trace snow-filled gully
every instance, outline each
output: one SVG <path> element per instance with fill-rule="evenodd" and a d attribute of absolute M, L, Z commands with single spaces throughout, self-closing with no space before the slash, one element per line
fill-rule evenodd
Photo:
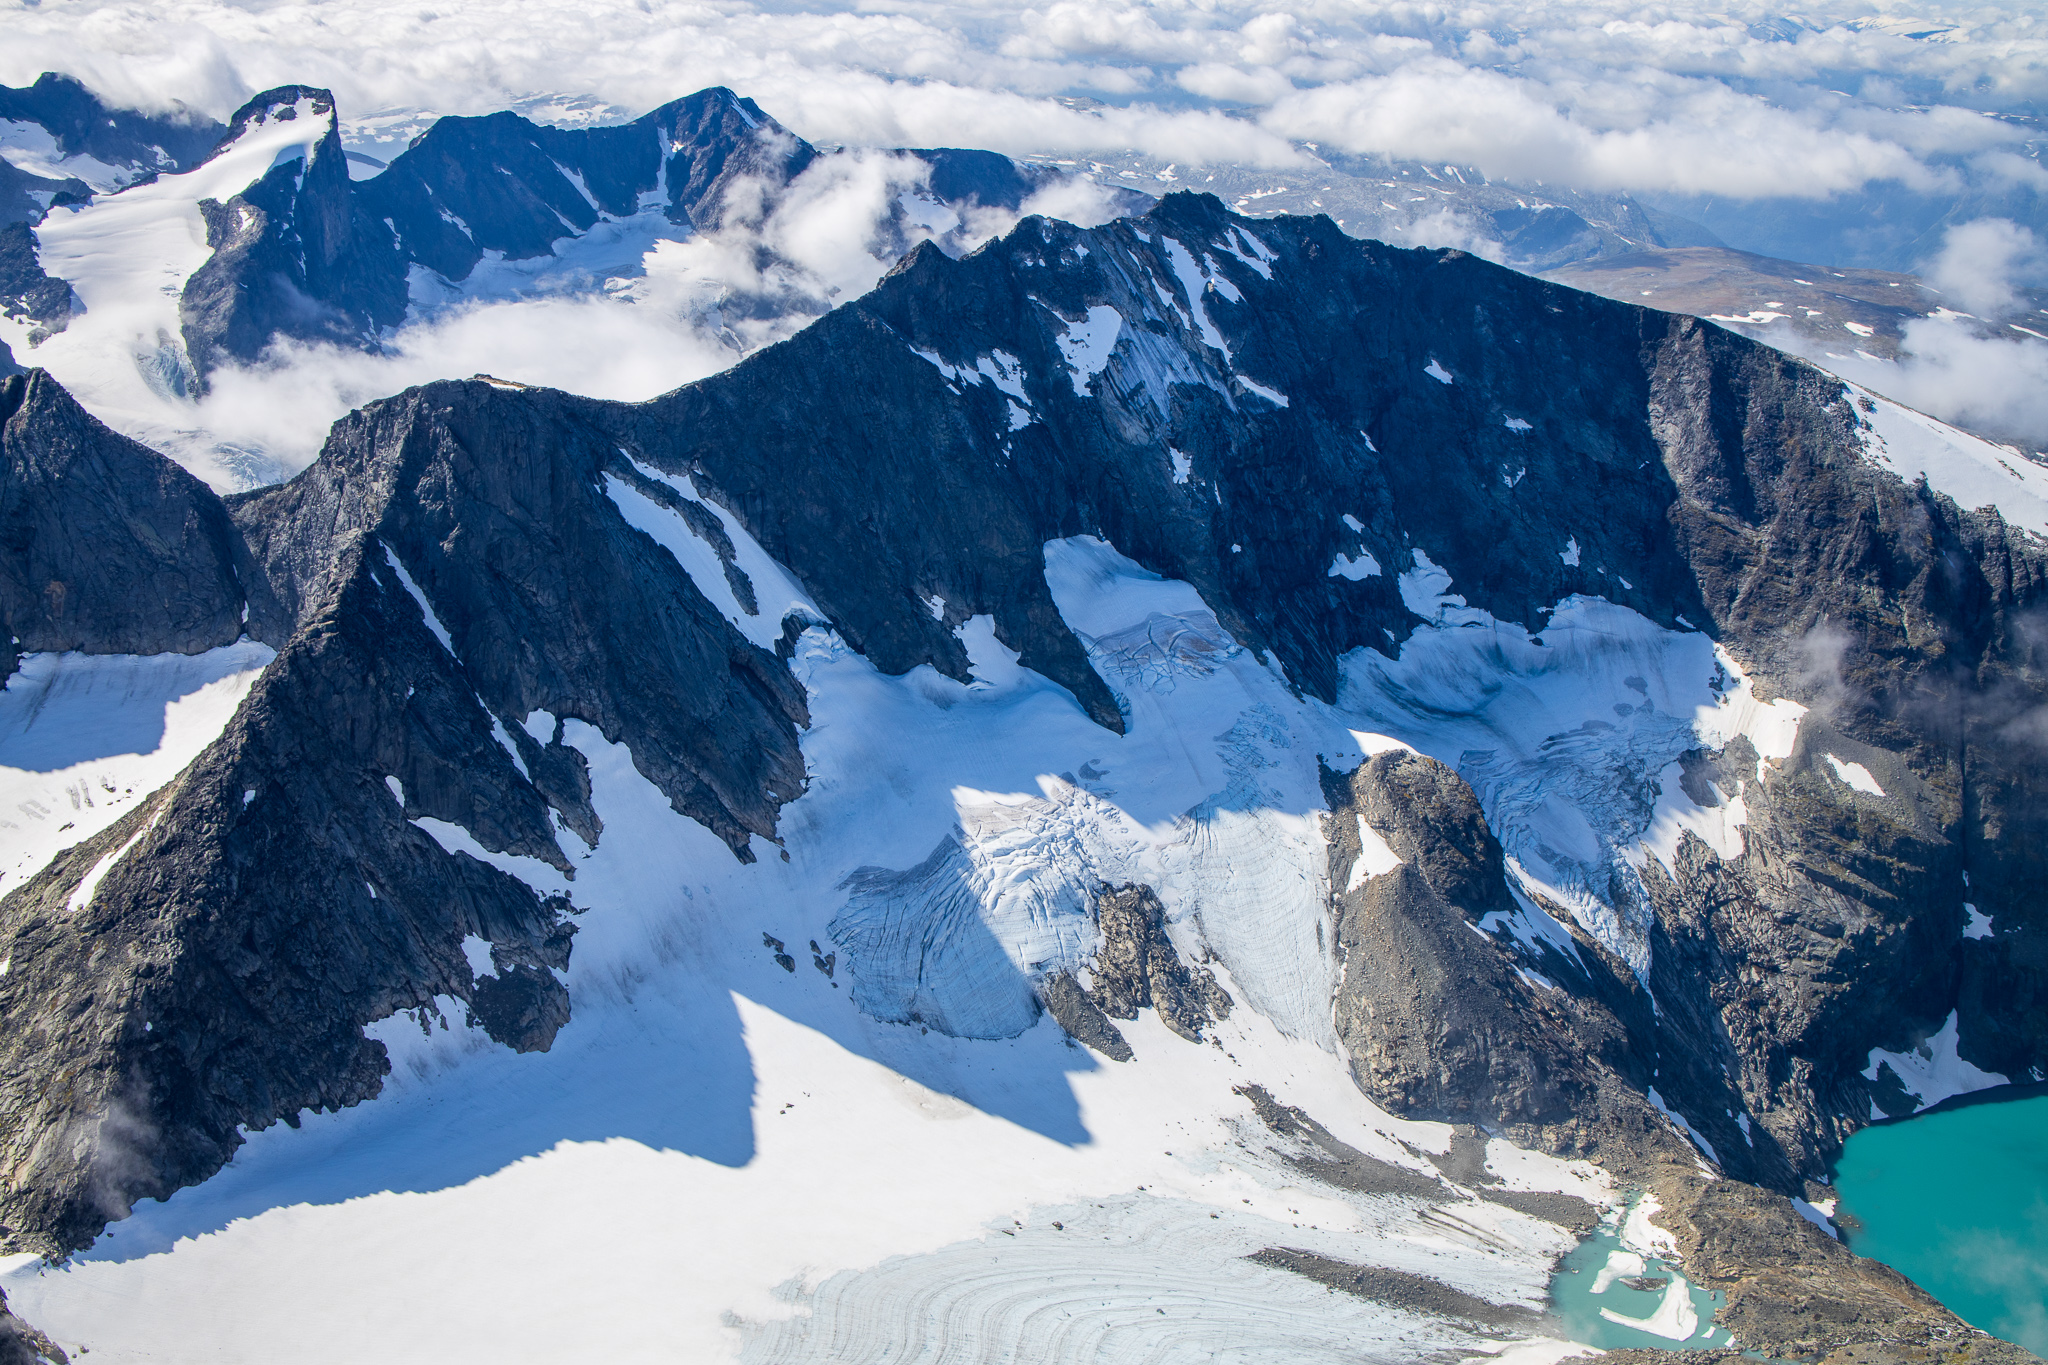
<path fill-rule="evenodd" d="M 439 840 L 584 907 L 568 980 L 576 1013 L 549 1053 L 518 1057 L 463 1026 L 461 1006 L 373 1025 L 395 1065 L 379 1101 L 257 1133 L 218 1177 L 136 1213 L 62 1270 L 17 1261 L 0 1278 L 12 1306 L 98 1363 L 160 1359 L 354 1361 L 396 1351 L 428 1358 L 811 1361 L 1417 1360 L 1445 1353 L 1547 1361 L 1575 1351 L 1540 1316 L 1552 1263 L 1574 1244 L 1568 1232 L 1446 1184 L 1439 1194 L 1361 1194 L 1321 1182 L 1256 1114 L 1248 1087 L 1305 1112 L 1352 1149 L 1431 1181 L 1450 1130 L 1381 1112 L 1351 1081 L 1330 1021 L 1336 978 L 1318 763 L 1402 743 L 1439 756 L 1472 778 L 1523 879 L 1632 952 L 1631 921 L 1572 897 L 1587 869 L 1651 856 L 1702 815 L 1673 783 L 1633 807 L 1599 800 L 1581 770 L 1620 757 L 1653 777 L 1702 735 L 1751 734 L 1766 757 L 1788 751 L 1795 718 L 1761 706 L 1704 637 L 1666 631 L 1603 601 L 1561 603 L 1538 643 L 1456 600 L 1441 570 L 1412 570 L 1401 585 L 1427 623 L 1395 659 L 1355 652 L 1337 707 L 1296 698 L 1276 669 L 1234 644 L 1191 586 L 1150 575 L 1102 542 L 1081 536 L 1045 547 L 1053 597 L 1127 711 L 1122 737 L 1091 723 L 1066 691 L 1019 665 L 983 617 L 960 626 L 975 681 L 880 673 L 823 625 L 803 632 L 792 665 L 810 694 L 809 786 L 749 866 L 670 808 L 624 750 L 575 720 L 561 733 L 587 757 L 603 836 L 594 849 L 562 836 L 578 875 L 485 851 L 459 827 L 420 821 Z M 1121 1027 L 1136 1057 L 1117 1064 L 1075 1045 L 1032 1001 L 1037 978 L 1084 967 L 1096 944 L 1086 897 L 1103 880 L 1154 886 L 1181 956 L 1209 965 L 1238 1006 L 1198 1044 L 1174 1035 L 1149 1010 Z M 1247 1256 L 1273 1246 L 1428 1277 L 1506 1314 L 1492 1328 L 1337 1292 Z M 1621 1196 L 1601 1173 L 1493 1142 L 1488 1158 L 1511 1188 L 1560 1190 L 1615 1208 Z M 734 519 L 726 527 L 765 607 L 771 564 Z M 1530 902 L 1510 933 L 1542 935 L 1548 918 Z"/>

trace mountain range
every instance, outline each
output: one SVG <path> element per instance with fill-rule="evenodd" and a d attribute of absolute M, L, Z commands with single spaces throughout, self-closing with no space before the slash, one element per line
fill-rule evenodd
<path fill-rule="evenodd" d="M 1250 219 L 1183 190 L 1094 228 L 1031 215 L 971 252 L 929 233 L 871 290 L 722 372 L 637 404 L 485 377 L 420 386 L 351 411 L 296 478 L 226 495 L 99 421 L 42 369 L 0 378 L 0 578 L 10 814 L 0 822 L 0 1239 L 71 1270 L 4 1281 L 26 1317 L 65 1341 L 92 1341 L 94 1313 L 183 1341 L 175 1314 L 104 1307 L 119 1277 L 232 1236 L 245 1180 L 299 1178 L 282 1135 L 484 1076 L 545 1131 L 526 1165 L 594 1134 L 549 1107 L 544 1058 L 617 1042 L 665 988 L 692 1011 L 755 999 L 898 1071 L 927 1115 L 975 1109 L 1073 1150 L 1122 1140 L 1069 1108 L 1044 1056 L 1224 1134 L 1171 1139 L 1169 1173 L 1240 1163 L 1255 1213 L 1175 1225 L 1174 1246 L 1250 1236 L 1228 1271 L 1376 1306 L 1388 1358 L 1543 1338 L 1541 1287 L 1556 1256 L 1603 1225 L 1662 1296 L 1666 1342 L 1809 1361 L 2025 1360 L 1849 1250 L 1826 1217 L 1830 1163 L 1858 1127 L 2048 1067 L 2042 934 L 2048 472 L 1701 319 L 1611 301 L 1452 251 L 1359 241 L 1322 215 Z M 376 177 L 351 181 L 326 92 L 290 86 L 252 100 L 197 169 L 247 163 L 201 203 L 209 253 L 178 294 L 190 383 L 285 336 L 368 346 L 406 315 L 409 271 L 460 283 L 487 260 L 531 258 L 641 212 L 707 231 L 819 155 L 730 91 L 704 91 L 617 128 L 553 131 L 509 115 L 443 120 Z M 743 1170 L 781 1114 L 727 1086 L 707 1056 L 774 1035 L 752 1016 L 706 1029 L 651 1087 L 674 1092 L 631 1136 Z M 759 1359 L 849 1359 L 880 1309 L 958 1272 L 906 1234 L 898 1285 L 805 1272 L 803 1313 L 734 1326 Z M 984 153 L 925 151 L 934 203 L 1020 208 L 1044 174 Z M 155 1201 L 196 1229 L 131 1261 L 98 1245 Z M 1394 1222 L 1333 1241 L 1314 1209 Z M 1448 1235 L 1453 1250 L 1413 1265 L 1385 1247 Z M 822 1142 L 803 1149 L 829 1186 L 840 1154 Z M 1227 1058 L 1233 1082 L 1172 1080 Z"/>

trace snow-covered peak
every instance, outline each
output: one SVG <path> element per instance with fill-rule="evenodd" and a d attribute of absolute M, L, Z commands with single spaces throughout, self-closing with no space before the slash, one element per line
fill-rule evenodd
<path fill-rule="evenodd" d="M 208 167 L 224 161 L 235 167 L 229 176 L 253 171 L 241 188 L 254 183 L 273 166 L 301 157 L 310 165 L 323 140 L 338 133 L 334 99 L 328 91 L 298 86 L 286 86 L 262 93 L 246 103 L 231 120 L 228 131 L 207 161 Z"/>

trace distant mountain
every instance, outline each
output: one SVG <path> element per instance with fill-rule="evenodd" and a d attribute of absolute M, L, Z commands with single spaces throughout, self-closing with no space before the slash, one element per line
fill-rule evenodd
<path fill-rule="evenodd" d="M 1304 168 L 1167 163 L 1142 155 L 1091 163 L 1104 174 L 1140 187 L 1187 188 L 1216 194 L 1238 211 L 1254 217 L 1325 212 L 1352 236 L 1404 244 L 1453 245 L 1481 252 L 1531 274 L 1587 265 L 1645 249 L 1724 246 L 1720 238 L 1700 223 L 1654 208 L 1629 195 L 1588 193 L 1566 186 L 1491 180 L 1476 168 L 1344 153 L 1312 143 L 1298 149 L 1311 164 Z"/>
<path fill-rule="evenodd" d="M 1947 229 L 1981 218 L 2003 217 L 2048 237 L 2048 194 L 2044 194 L 2038 141 L 1999 170 L 1953 162 L 1939 166 L 1948 185 L 1941 188 L 1911 187 L 1897 181 L 1877 181 L 1853 191 L 1822 198 L 1733 199 L 1719 196 L 1655 196 L 1666 210 L 1700 222 L 1741 250 L 1799 260 L 1824 260 L 1843 268 L 1907 271 L 1918 269 L 1940 252 Z"/>
<path fill-rule="evenodd" d="M 707 90 L 663 106 L 629 124 L 589 129 L 549 129 L 510 113 L 441 119 L 374 178 L 352 180 L 330 92 L 288 85 L 255 96 L 221 129 L 182 128 L 174 176 L 106 212 L 59 224 L 75 269 L 153 274 L 153 255 L 182 276 L 176 345 L 165 345 L 156 358 L 174 392 L 201 393 L 209 373 L 223 363 L 254 363 L 275 341 L 323 342 L 371 350 L 417 311 L 410 272 L 421 266 L 442 282 L 426 290 L 429 307 L 463 298 L 480 263 L 574 260 L 595 228 L 642 223 L 650 240 L 721 228 L 735 194 L 755 217 L 819 155 L 750 102 L 724 89 Z M 1060 177 L 985 153 L 939 150 L 914 153 L 935 167 L 928 210 L 898 202 L 884 250 L 899 255 L 915 241 L 955 233 L 963 211 L 984 203 L 1014 209 L 1032 189 Z M 71 284 L 44 271 L 36 232 L 25 222 L 0 240 L 0 305 L 47 333 L 62 329 L 73 308 Z M 180 218 L 197 215 L 210 253 L 195 269 L 176 260 L 187 248 Z M 52 90 L 87 99 L 80 88 L 49 77 L 27 94 Z M 98 146 L 110 155 L 156 125 L 129 120 L 126 142 Z M 190 156 L 201 132 L 218 133 L 205 155 Z M 813 300 L 780 299 L 764 306 L 820 308 Z M 1133 209 L 1151 201 L 1126 195 Z"/>
<path fill-rule="evenodd" d="M 205 159 L 224 131 L 219 123 L 184 108 L 163 116 L 109 107 L 75 78 L 45 71 L 30 87 L 0 87 L 0 194 L 0 223 L 37 220 L 54 203 L 78 203 L 164 172 L 185 171 Z"/>
<path fill-rule="evenodd" d="M 238 110 L 208 161 L 224 169 L 239 164 L 226 183 L 257 177 L 225 200 L 209 197 L 198 200 L 212 256 L 185 281 L 179 307 L 186 353 L 200 377 L 226 360 L 254 361 L 276 337 L 372 345 L 379 329 L 398 325 L 406 315 L 405 262 L 397 250 L 391 226 L 355 200 L 337 128 L 333 98 L 325 91 L 290 85 L 262 94 Z"/>
<path fill-rule="evenodd" d="M 1915 275 L 1868 270 L 1844 270 L 1713 247 L 1697 246 L 1638 250 L 1544 271 L 1547 278 L 1612 298 L 1694 315 L 1768 339 L 1777 324 L 1820 352 L 1845 357 L 1857 351 L 1886 360 L 1897 358 L 1905 324 L 1928 315 L 1934 302 Z"/>
<path fill-rule="evenodd" d="M 0 1207 L 10 1245 L 51 1254 L 85 1246 L 141 1198 L 207 1180 L 244 1131 L 371 1099 L 390 1064 L 364 1027 L 404 1010 L 470 1021 L 516 1051 L 545 1050 L 576 1026 L 563 976 L 575 934 L 618 913 L 574 874 L 619 835 L 599 818 L 597 755 L 620 753 L 671 809 L 752 863 L 807 848 L 790 817 L 815 789 L 850 778 L 808 749 L 837 694 L 807 689 L 810 659 L 853 653 L 881 677 L 918 677 L 937 714 L 975 689 L 1035 675 L 1064 714 L 1135 735 L 1158 725 L 1176 691 L 1229 666 L 1273 685 L 1177 734 L 1210 785 L 1190 807 L 1082 763 L 1002 819 L 1042 821 L 1022 902 L 988 861 L 1012 846 L 965 815 L 922 864 L 863 865 L 814 945 L 818 989 L 845 990 L 864 1017 L 961 1040 L 1009 1037 L 1044 1013 L 1120 1065 L 1130 1050 L 1119 1023 L 1154 1008 L 1184 1040 L 1237 1009 L 1325 1044 L 1374 1101 L 1571 1158 L 1656 1192 L 1692 1272 L 1725 1294 L 1743 1345 L 1783 1358 L 1845 1331 L 1932 1344 L 1961 1329 L 1890 1274 L 1856 1259 L 1793 1213 L 1850 1132 L 1970 1085 L 2028 1076 L 2048 1061 L 2034 956 L 2048 813 L 2031 748 L 2048 678 L 2029 626 L 2048 582 L 2048 479 L 2000 466 L 2001 452 L 1694 318 L 1611 303 L 1460 254 L 1345 237 L 1327 218 L 1248 220 L 1206 195 L 1089 230 L 1035 217 L 963 260 L 928 243 L 870 293 L 729 371 L 642 405 L 607 403 L 482 378 L 398 394 L 340 422 L 318 462 L 287 485 L 222 500 L 98 426 L 44 374 L 4 381 L 0 543 L 18 669 L 46 668 L 46 651 L 139 655 L 168 645 L 247 691 L 157 784 L 38 834 L 0 895 Z M 392 184 L 450 266 L 659 191 L 662 212 L 715 213 L 735 125 L 759 115 L 717 91 L 605 138 L 533 139 L 514 120 L 475 120 L 450 130 L 447 147 L 486 148 L 506 193 L 478 191 L 438 147 Z M 753 904 L 700 906 L 698 934 L 762 939 L 789 973 L 797 960 Z M 1312 836 L 1270 822 L 1300 778 Z M 1180 871 L 1159 877 L 1124 845 L 1166 840 Z"/>

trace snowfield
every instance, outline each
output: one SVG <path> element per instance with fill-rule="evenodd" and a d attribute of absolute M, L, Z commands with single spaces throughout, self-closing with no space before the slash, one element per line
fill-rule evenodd
<path fill-rule="evenodd" d="M 587 756 L 604 835 L 594 849 L 563 832 L 573 880 L 536 861 L 486 853 L 460 826 L 419 820 L 444 846 L 494 863 L 584 909 L 568 979 L 576 1014 L 548 1054 L 518 1056 L 487 1042 L 456 1001 L 373 1025 L 395 1065 L 379 1101 L 258 1133 L 213 1181 L 143 1208 L 63 1269 L 19 1261 L 0 1280 L 19 1312 L 96 1361 L 359 1361 L 367 1358 L 832 1361 L 1414 1360 L 1498 1355 L 1539 1363 L 1582 1349 L 1544 1336 L 1537 1314 L 1568 1232 L 1459 1190 L 1432 1199 L 1338 1189 L 1296 1164 L 1307 1149 L 1259 1121 L 1248 1088 L 1302 1110 L 1361 1153 L 1430 1178 L 1451 1131 L 1381 1112 L 1352 1083 L 1330 1019 L 1336 979 L 1319 766 L 1407 744 L 1466 770 L 1524 878 L 1637 954 L 1628 919 L 1572 899 L 1573 876 L 1647 856 L 1659 806 L 1654 775 L 1702 737 L 1754 732 L 1763 753 L 1788 753 L 1797 718 L 1757 705 L 1707 641 L 1590 598 L 1559 604 L 1540 640 L 1465 607 L 1426 557 L 1401 585 L 1427 623 L 1395 658 L 1355 652 L 1338 707 L 1295 698 L 1276 669 L 1232 642 L 1193 587 L 1152 575 L 1101 541 L 1082 536 L 1045 547 L 1053 596 L 1126 712 L 1125 736 L 1092 725 L 1067 691 L 1019 665 L 985 616 L 961 625 L 975 680 L 880 673 L 823 625 L 802 633 L 793 665 L 810 696 L 809 786 L 749 866 L 670 807 L 620 747 L 573 720 L 563 734 Z M 1212 969 L 1237 1006 L 1200 1044 L 1175 1036 L 1149 1011 L 1121 1026 L 1136 1058 L 1115 1064 L 1075 1044 L 1034 1005 L 1033 984 L 1052 970 L 1083 969 L 1096 944 L 1087 898 L 1100 882 L 1153 885 L 1179 953 Z M 1337 1292 L 1247 1256 L 1273 1246 L 1422 1275 L 1528 1317 L 1492 1330 Z M 1560 1190 L 1618 1209 L 1605 1175 L 1494 1141 L 1488 1163 L 1512 1188 Z M 1618 756 L 1652 778 L 1642 799 L 1618 800 L 1593 774 Z M 1569 940 L 1529 901 L 1509 932 Z M 733 519 L 736 553 L 762 553 Z"/>

